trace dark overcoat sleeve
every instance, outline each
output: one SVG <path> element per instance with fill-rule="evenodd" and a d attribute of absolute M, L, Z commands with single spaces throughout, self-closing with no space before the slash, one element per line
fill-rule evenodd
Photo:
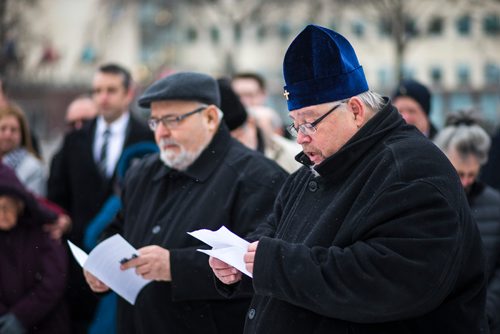
<path fill-rule="evenodd" d="M 435 186 L 422 180 L 409 183 L 400 183 L 381 191 L 380 195 L 365 210 L 357 221 L 343 222 L 353 228 L 353 243 L 347 247 L 339 247 L 334 245 L 330 247 L 308 246 L 265 237 L 260 240 L 255 259 L 253 284 L 256 294 L 270 296 L 325 316 L 360 323 L 384 322 L 422 315 L 438 306 L 449 293 L 459 274 L 460 263 L 468 253 L 481 251 L 470 247 L 471 243 L 466 241 L 468 230 L 474 224 L 465 224 L 457 215 L 457 210 Z"/>
<path fill-rule="evenodd" d="M 282 215 L 282 210 L 281 199 L 290 192 L 290 185 L 293 179 L 294 178 L 289 177 L 282 187 L 273 204 L 273 211 L 269 214 L 265 220 L 258 224 L 257 228 L 253 231 L 246 235 L 245 239 L 251 242 L 257 241 L 264 237 L 274 238 L 277 227 L 277 223 Z M 252 293 L 254 292 L 252 278 L 242 274 L 242 281 L 229 285 L 223 283 L 215 277 L 214 278 L 217 290 L 222 295 L 227 298 L 232 298 L 236 296 Z"/>
<path fill-rule="evenodd" d="M 208 265 L 208 258 L 195 251 L 200 246 L 191 248 L 175 249 L 170 250 L 171 254 L 170 256 L 173 280 L 172 283 L 172 296 L 174 300 L 220 299 L 224 297 L 215 289 L 212 270 Z M 247 183 L 243 186 L 238 194 L 238 198 L 234 202 L 234 207 L 230 209 L 234 214 L 231 219 L 232 225 L 226 226 L 237 234 L 243 236 L 248 235 L 251 231 L 255 230 L 259 223 L 264 222 L 272 211 L 273 204 L 286 175 L 282 170 L 278 170 L 274 173 L 268 173 L 267 183 L 274 186 L 268 186 L 264 187 L 261 182 Z M 250 295 L 253 291 L 246 291 L 243 295 Z"/>
<path fill-rule="evenodd" d="M 68 167 L 66 163 L 66 137 L 63 145 L 59 151 L 53 156 L 50 167 L 47 189 L 47 198 L 51 201 L 58 204 L 66 210 L 71 210 L 69 199 L 71 198 L 70 194 L 69 185 Z"/>

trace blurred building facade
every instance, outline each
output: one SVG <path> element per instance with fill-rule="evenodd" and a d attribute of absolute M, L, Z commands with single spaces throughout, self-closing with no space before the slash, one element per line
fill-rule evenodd
<path fill-rule="evenodd" d="M 264 75 L 270 82 L 271 91 L 274 95 L 279 108 L 285 108 L 281 95 L 282 81 L 281 63 L 285 51 L 292 38 L 308 23 L 316 23 L 333 28 L 347 37 L 356 49 L 372 89 L 389 95 L 397 84 L 395 43 L 387 23 L 391 18 L 373 3 L 381 0 L 355 2 L 343 1 L 290 2 L 285 8 L 278 0 L 275 6 L 268 4 L 264 12 L 253 18 L 233 18 L 240 12 L 236 6 L 233 11 L 213 4 L 202 7 L 185 4 L 174 9 L 178 20 L 174 20 L 163 29 L 154 29 L 154 19 L 143 16 L 140 25 L 169 39 L 159 44 L 143 40 L 142 49 L 150 54 L 165 51 L 168 66 L 172 69 L 191 69 L 223 74 L 233 71 L 255 71 Z M 442 125 L 446 114 L 462 108 L 478 107 L 488 120 L 498 125 L 500 118 L 500 1 L 401 0 L 406 6 L 405 38 L 406 48 L 403 57 L 402 71 L 405 78 L 414 78 L 429 86 L 434 93 L 432 117 L 437 125 Z"/>
<path fill-rule="evenodd" d="M 132 69 L 135 78 L 144 85 L 172 71 L 189 70 L 208 72 L 216 76 L 228 75 L 236 71 L 256 71 L 268 79 L 271 104 L 285 115 L 286 107 L 282 97 L 282 61 L 284 53 L 292 38 L 308 23 L 315 23 L 331 27 L 346 36 L 356 49 L 372 89 L 389 95 L 397 83 L 397 54 L 391 28 L 388 24 L 390 12 L 376 4 L 390 5 L 399 2 L 405 4 L 405 49 L 401 66 L 404 77 L 417 79 L 428 85 L 434 93 L 432 116 L 436 124 L 440 127 L 446 114 L 466 107 L 477 106 L 491 123 L 499 124 L 500 116 L 500 0 L 369 0 L 363 1 L 331 0 L 290 1 L 270 0 L 210 0 L 152 0 L 144 1 L 122 0 L 92 0 L 82 1 L 60 0 L 40 0 L 35 8 L 24 10 L 25 22 L 29 22 L 30 38 L 23 40 L 22 36 L 17 36 L 23 56 L 23 67 L 18 77 L 24 82 L 60 86 L 87 86 L 96 66 L 107 61 L 115 61 Z"/>

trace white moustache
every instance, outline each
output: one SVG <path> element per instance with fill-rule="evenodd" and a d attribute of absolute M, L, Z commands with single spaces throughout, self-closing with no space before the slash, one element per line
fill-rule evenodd
<path fill-rule="evenodd" d="M 160 147 L 163 148 L 165 146 L 170 145 L 174 145 L 179 146 L 176 142 L 176 141 L 170 138 L 163 138 L 161 139 L 160 140 Z"/>

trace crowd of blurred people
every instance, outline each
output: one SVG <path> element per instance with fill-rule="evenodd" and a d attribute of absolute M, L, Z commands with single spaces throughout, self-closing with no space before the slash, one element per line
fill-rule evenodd
<path fill-rule="evenodd" d="M 65 117 L 67 125 L 60 148 L 49 161 L 44 161 L 33 143 L 32 130 L 19 101 L 10 100 L 0 84 L 0 334 L 41 333 L 242 333 L 246 317 L 252 320 L 255 301 L 251 302 L 252 293 L 246 290 L 228 301 L 219 293 L 226 288 L 215 282 L 212 271 L 220 268 L 195 251 L 200 245 L 185 233 L 200 228 L 216 229 L 224 225 L 244 237 L 258 230 L 258 224 L 278 214 L 295 223 L 286 210 L 297 210 L 282 204 L 289 192 L 321 192 L 324 186 L 312 179 L 301 190 L 286 181 L 291 173 L 298 179 L 322 163 L 316 154 L 305 152 L 309 144 L 304 138 L 315 132 L 317 124 L 342 104 L 356 109 L 354 89 L 342 96 L 337 89 L 334 98 L 304 102 L 288 96 L 306 89 L 301 86 L 294 93 L 284 90 L 291 111 L 301 109 L 336 100 L 341 102 L 313 122 L 289 126 L 269 104 L 265 78 L 258 73 L 246 72 L 216 79 L 204 74 L 189 72 L 175 73 L 159 80 L 145 90 L 138 103 L 151 111 L 148 123 L 130 111 L 135 92 L 130 72 L 120 65 L 109 63 L 96 68 L 90 95 L 79 95 L 68 105 Z M 406 79 L 395 87 L 390 100 L 407 124 L 413 126 L 440 148 L 456 171 L 484 245 L 487 283 L 486 310 L 490 333 L 500 333 L 500 133 L 492 136 L 484 130 L 477 111 L 452 112 L 441 130 L 431 123 L 432 93 L 423 83 Z M 110 292 L 108 288 L 89 272 L 84 272 L 65 248 L 67 239 L 89 252 L 100 240 L 119 232 L 140 251 L 140 256 L 123 265 L 123 269 L 133 268 L 141 275 L 154 281 L 142 291 L 137 304 L 133 306 Z M 272 300 L 260 299 L 258 305 L 286 309 L 294 315 L 287 303 L 272 304 Z M 262 294 L 268 298 L 279 296 L 277 286 Z M 312 201 L 306 211 L 323 210 L 319 203 Z M 305 243 L 298 232 L 288 242 Z M 235 278 L 231 285 L 243 280 L 232 271 L 226 276 Z M 345 161 L 356 160 L 354 152 L 344 156 Z M 346 195 L 341 191 L 323 204 Z M 367 123 L 352 124 L 361 132 Z M 286 229 L 274 233 L 285 238 Z M 293 122 L 302 114 L 291 113 Z M 312 171 L 316 178 L 325 171 Z M 321 233 L 335 233 L 332 227 Z M 346 318 L 357 323 L 358 317 Z M 348 215 L 337 219 L 354 219 Z M 287 129 L 297 136 L 296 142 Z"/>

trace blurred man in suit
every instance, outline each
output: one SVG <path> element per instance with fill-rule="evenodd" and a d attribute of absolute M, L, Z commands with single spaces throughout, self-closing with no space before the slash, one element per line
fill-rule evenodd
<path fill-rule="evenodd" d="M 143 141 L 155 142 L 151 131 L 129 112 L 129 105 L 133 98 L 132 86 L 130 73 L 124 68 L 115 64 L 107 64 L 100 67 L 94 76 L 92 86 L 92 97 L 98 109 L 98 116 L 80 129 L 67 134 L 64 139 L 59 158 L 52 163 L 48 186 L 48 198 L 62 206 L 69 214 L 73 222 L 72 226 L 59 226 L 71 241 L 81 247 L 84 232 L 89 221 L 94 217 L 108 197 L 112 194 L 117 162 L 123 149 L 132 144 Z M 85 333 L 94 313 L 97 298 L 91 293 L 81 275 L 81 269 L 73 262 L 70 272 L 68 296 L 73 328 L 73 333 Z"/>

